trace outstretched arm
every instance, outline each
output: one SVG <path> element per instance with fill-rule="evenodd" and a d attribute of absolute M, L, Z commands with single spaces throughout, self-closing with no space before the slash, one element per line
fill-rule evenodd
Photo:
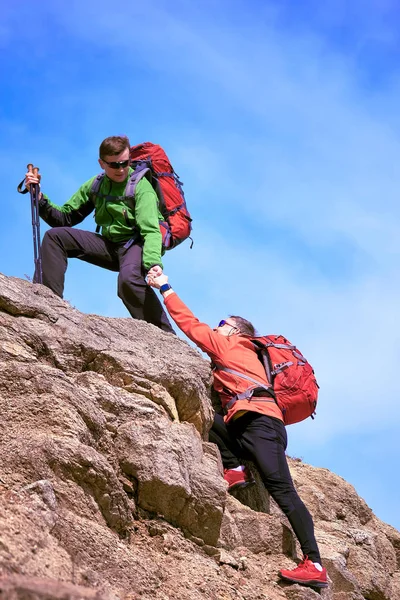
<path fill-rule="evenodd" d="M 198 347 L 209 355 L 212 360 L 217 362 L 222 354 L 224 354 L 229 343 L 228 338 L 220 335 L 206 324 L 199 321 L 191 311 L 171 288 L 163 292 L 164 303 L 171 317 L 177 325 Z M 163 285 L 168 284 L 168 276 L 164 274 L 158 277 L 149 276 L 148 281 L 151 286 L 155 288 L 160 289 Z"/>

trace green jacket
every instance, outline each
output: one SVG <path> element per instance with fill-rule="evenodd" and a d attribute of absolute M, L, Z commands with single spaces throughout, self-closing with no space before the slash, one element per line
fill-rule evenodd
<path fill-rule="evenodd" d="M 41 195 L 39 203 L 39 214 L 47 224 L 53 227 L 67 226 L 71 227 L 80 223 L 94 210 L 95 223 L 101 227 L 101 234 L 112 242 L 125 242 L 140 235 L 143 241 L 143 255 L 142 262 L 146 270 L 155 265 L 163 266 L 161 261 L 162 245 L 162 237 L 159 226 L 159 219 L 163 219 L 159 211 L 157 195 L 149 181 L 144 177 L 139 181 L 136 187 L 134 204 L 124 196 L 127 180 L 117 184 L 104 175 L 98 194 L 92 199 L 90 192 L 95 176 L 84 183 L 78 190 L 64 205 L 60 206 L 52 203 L 46 195 Z M 134 170 L 129 168 L 128 178 Z"/>

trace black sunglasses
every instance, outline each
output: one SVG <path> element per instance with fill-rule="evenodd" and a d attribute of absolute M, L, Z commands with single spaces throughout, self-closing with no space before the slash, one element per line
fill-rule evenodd
<path fill-rule="evenodd" d="M 218 327 L 224 327 L 222 326 L 227 325 L 235 329 L 239 329 L 238 328 L 230 323 L 229 323 L 225 320 L 221 320 L 218 325 Z"/>
<path fill-rule="evenodd" d="M 129 164 L 130 160 L 128 159 L 124 161 L 114 162 L 109 162 L 103 159 L 102 159 L 104 163 L 105 163 L 110 167 L 113 169 L 115 169 L 126 168 Z"/>

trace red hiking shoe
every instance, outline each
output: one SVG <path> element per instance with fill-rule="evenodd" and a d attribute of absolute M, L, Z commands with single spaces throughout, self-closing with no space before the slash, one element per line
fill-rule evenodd
<path fill-rule="evenodd" d="M 324 568 L 320 572 L 315 566 L 313 562 L 308 559 L 308 557 L 304 557 L 303 559 L 295 569 L 291 570 L 281 570 L 278 575 L 283 579 L 290 582 L 312 587 L 320 588 L 327 587 L 328 585 L 326 569 Z"/>
<path fill-rule="evenodd" d="M 228 492 L 234 489 L 239 488 L 244 488 L 255 483 L 255 481 L 247 468 L 243 470 L 238 471 L 233 469 L 224 469 L 224 478 L 228 485 Z"/>

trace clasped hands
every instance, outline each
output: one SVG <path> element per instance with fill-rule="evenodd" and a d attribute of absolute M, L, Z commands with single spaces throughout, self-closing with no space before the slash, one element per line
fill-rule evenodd
<path fill-rule="evenodd" d="M 164 284 L 168 283 L 168 276 L 163 273 L 161 266 L 155 264 L 148 272 L 147 277 L 147 281 L 150 286 L 158 289 Z"/>

